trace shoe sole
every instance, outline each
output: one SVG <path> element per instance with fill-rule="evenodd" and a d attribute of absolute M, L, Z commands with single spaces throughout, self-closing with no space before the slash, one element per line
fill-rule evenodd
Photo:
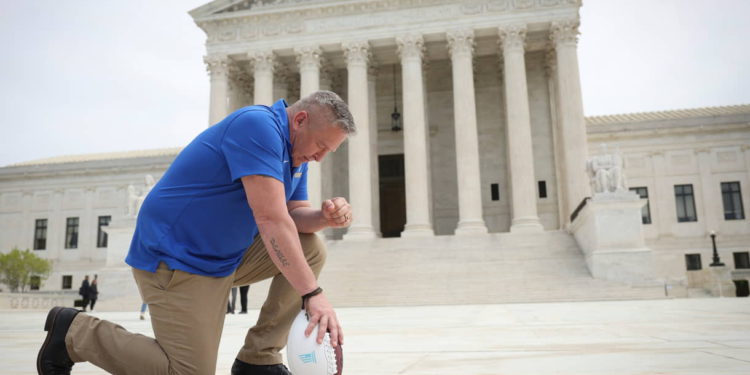
<path fill-rule="evenodd" d="M 51 337 L 52 329 L 55 323 L 57 317 L 59 313 L 63 308 L 61 307 L 54 307 L 49 313 L 45 323 L 44 329 L 47 333 L 46 338 L 38 354 L 37 361 L 37 369 L 38 375 L 43 375 L 41 365 L 41 360 L 42 354 L 46 348 L 49 343 Z"/>

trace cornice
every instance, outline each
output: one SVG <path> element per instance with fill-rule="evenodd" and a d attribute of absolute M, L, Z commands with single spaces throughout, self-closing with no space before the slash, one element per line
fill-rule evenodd
<path fill-rule="evenodd" d="M 209 46 L 217 44 L 258 41 L 285 36 L 307 36 L 311 33 L 323 33 L 364 27 L 375 28 L 383 26 L 390 21 L 402 21 L 406 25 L 410 24 L 407 20 L 417 17 L 427 23 L 432 19 L 450 20 L 466 16 L 486 15 L 490 16 L 550 9 L 579 9 L 580 0 L 477 0 L 465 2 L 458 2 L 451 0 L 357 0 L 323 1 L 278 0 L 259 7 L 229 12 L 214 9 L 214 13 L 208 14 L 193 13 L 195 23 L 206 32 Z M 357 16 L 356 23 L 348 16 Z"/>
<path fill-rule="evenodd" d="M 732 115 L 740 115 L 744 114 L 748 116 L 748 122 L 750 122 L 750 104 L 739 105 L 707 107 L 649 112 L 643 112 L 620 114 L 596 116 L 590 116 L 585 118 L 587 125 L 593 126 L 641 122 L 661 121 L 705 117 L 712 117 Z"/>

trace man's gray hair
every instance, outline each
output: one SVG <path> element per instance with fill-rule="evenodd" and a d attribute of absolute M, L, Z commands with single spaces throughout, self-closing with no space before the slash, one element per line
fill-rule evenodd
<path fill-rule="evenodd" d="M 343 130 L 349 135 L 356 134 L 356 128 L 353 117 L 346 103 L 335 93 L 331 91 L 321 90 L 313 93 L 301 99 L 292 106 L 297 110 L 310 110 L 315 107 L 321 107 L 327 109 L 331 117 L 331 122 Z"/>

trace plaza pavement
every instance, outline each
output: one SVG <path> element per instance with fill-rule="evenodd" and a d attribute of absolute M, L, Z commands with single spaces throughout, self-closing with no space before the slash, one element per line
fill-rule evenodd
<path fill-rule="evenodd" d="M 341 308 L 337 310 L 345 330 L 345 375 L 387 375 L 398 374 L 421 375 L 476 375 L 483 374 L 535 375 L 706 374 L 750 374 L 750 298 L 712 298 L 700 299 L 477 305 Z M 43 324 L 46 312 L 1 311 L 0 316 L 0 374 L 34 374 L 37 350 L 44 339 Z M 216 374 L 228 374 L 236 352 L 243 342 L 246 330 L 257 318 L 257 310 L 245 315 L 229 315 L 225 322 Z M 152 336 L 149 320 L 139 321 L 135 305 L 133 311 L 93 313 L 99 317 L 120 323 L 129 330 Z M 74 366 L 73 374 L 100 374 L 105 373 L 87 362 Z"/>

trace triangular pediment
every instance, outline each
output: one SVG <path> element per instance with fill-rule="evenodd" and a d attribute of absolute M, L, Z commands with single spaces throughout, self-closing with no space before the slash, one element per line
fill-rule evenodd
<path fill-rule="evenodd" d="M 229 13 L 243 12 L 255 10 L 264 10 L 276 8 L 281 8 L 320 3 L 331 2 L 331 0 L 215 0 L 192 10 L 188 13 L 195 19 L 220 15 L 225 15 Z"/>

